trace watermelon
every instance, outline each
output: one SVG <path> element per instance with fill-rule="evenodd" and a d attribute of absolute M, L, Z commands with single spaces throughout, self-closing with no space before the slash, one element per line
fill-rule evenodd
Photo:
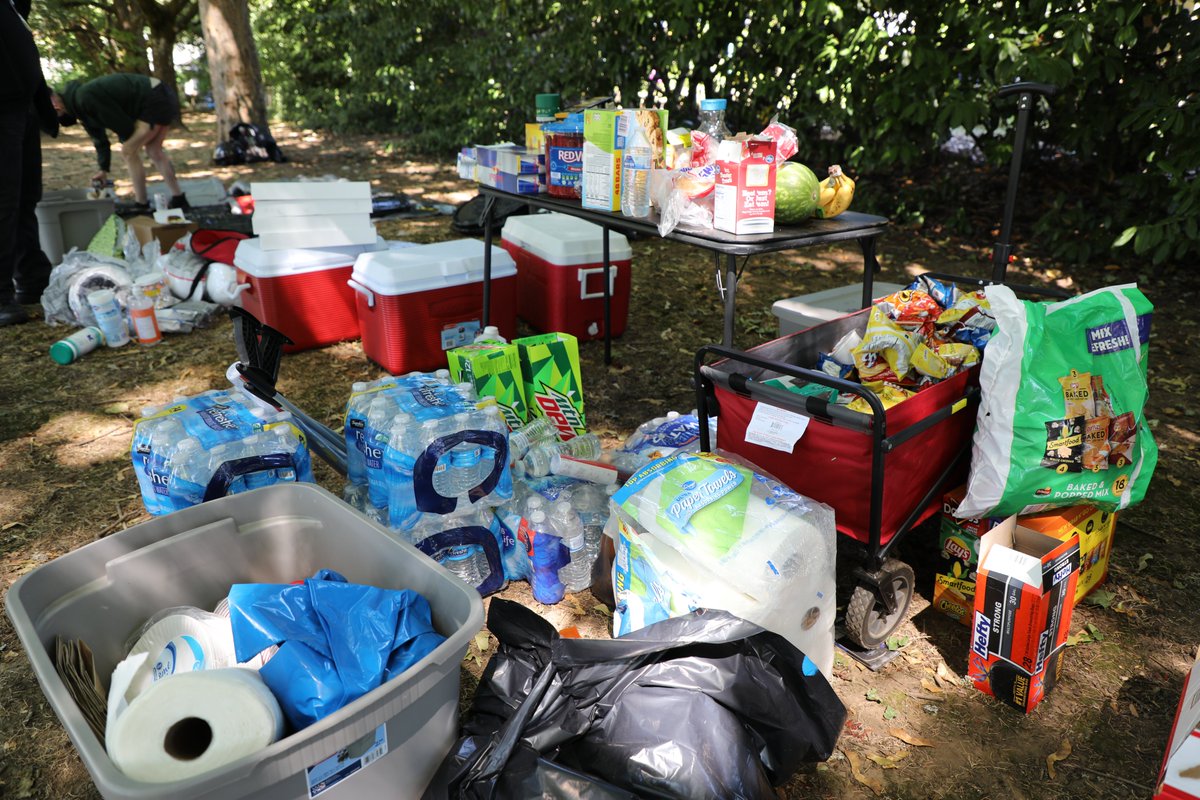
<path fill-rule="evenodd" d="M 819 181 L 813 172 L 805 165 L 795 162 L 785 162 L 778 167 L 776 179 L 775 214 L 774 219 L 778 224 L 792 225 L 799 224 L 812 217 L 819 204 Z"/>

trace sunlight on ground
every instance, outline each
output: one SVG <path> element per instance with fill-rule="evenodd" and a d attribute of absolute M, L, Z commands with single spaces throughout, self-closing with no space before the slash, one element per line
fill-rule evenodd
<path fill-rule="evenodd" d="M 36 439 L 49 445 L 58 463 L 66 467 L 85 467 L 112 460 L 127 458 L 133 427 L 132 423 L 120 416 L 97 414 L 85 412 L 71 412 L 54 417 L 34 433 Z"/>
<path fill-rule="evenodd" d="M 27 493 L 0 487 L 0 520 L 5 524 L 18 518 L 28 499 Z M 5 461 L 9 460 L 12 456 L 6 456 Z"/>

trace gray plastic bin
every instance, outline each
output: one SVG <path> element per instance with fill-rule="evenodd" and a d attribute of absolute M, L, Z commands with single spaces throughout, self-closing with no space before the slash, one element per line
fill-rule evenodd
<path fill-rule="evenodd" d="M 216 500 L 149 521 L 71 552 L 21 577 L 8 592 L 6 608 L 44 693 L 69 734 L 102 796 L 109 798 L 280 798 L 310 798 L 307 771 L 384 726 L 388 752 L 319 794 L 321 800 L 419 797 L 457 736 L 460 665 L 471 639 L 484 623 L 481 596 L 430 559 L 316 485 L 282 484 Z M 284 583 L 310 576 L 321 566 L 337 570 L 353 582 L 420 592 L 430 601 L 434 625 L 448 640 L 408 671 L 319 722 L 227 767 L 194 779 L 154 785 L 131 780 L 116 768 L 84 719 L 52 664 L 55 635 L 86 640 L 94 652 L 97 670 L 106 681 L 122 656 L 124 639 L 157 609 L 184 604 L 212 609 L 235 582 Z"/>
<path fill-rule="evenodd" d="M 36 207 L 41 248 L 54 266 L 62 262 L 62 257 L 74 247 L 85 249 L 114 210 L 115 204 L 112 198 L 89 200 L 85 188 L 43 192 L 43 198 Z"/>
<path fill-rule="evenodd" d="M 845 315 L 861 308 L 862 284 L 852 284 L 796 297 L 778 300 L 772 305 L 772 312 L 779 320 L 779 337 L 808 329 L 822 323 Z M 883 297 L 905 288 L 897 284 L 882 282 L 873 282 L 874 298 Z"/>

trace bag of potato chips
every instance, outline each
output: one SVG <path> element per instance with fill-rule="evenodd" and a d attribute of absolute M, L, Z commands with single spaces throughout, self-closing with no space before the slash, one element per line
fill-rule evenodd
<path fill-rule="evenodd" d="M 982 397 L 975 434 L 967 494 L 954 513 L 961 517 L 1005 516 L 1085 503 L 1113 512 L 1142 500 L 1157 462 L 1157 448 L 1145 419 L 1147 359 L 1152 304 L 1133 284 L 1102 289 L 1058 303 L 1021 302 L 1007 286 L 990 286 L 985 292 L 998 325 L 984 353 L 980 379 Z"/>

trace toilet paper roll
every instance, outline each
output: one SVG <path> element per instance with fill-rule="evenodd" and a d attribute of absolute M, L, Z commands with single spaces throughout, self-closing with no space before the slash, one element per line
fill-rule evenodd
<path fill-rule="evenodd" d="M 237 667 L 176 674 L 153 684 L 124 710 L 108 728 L 106 740 L 108 754 L 118 768 L 131 779 L 153 783 L 163 783 L 192 778 L 238 760 L 271 744 L 283 735 L 284 717 L 276 699 L 255 671 Z"/>
<path fill-rule="evenodd" d="M 126 698 L 130 703 L 157 681 L 169 676 L 187 672 L 236 666 L 236 661 L 231 627 L 228 619 L 189 606 L 164 610 L 150 620 L 129 650 L 127 658 L 144 654 L 149 657 L 133 675 L 126 693 Z"/>

